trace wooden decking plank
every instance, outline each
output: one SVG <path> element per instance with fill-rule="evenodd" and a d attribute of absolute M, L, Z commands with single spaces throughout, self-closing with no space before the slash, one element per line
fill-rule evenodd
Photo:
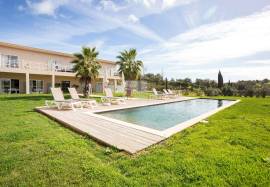
<path fill-rule="evenodd" d="M 116 123 L 114 123 L 104 120 L 101 119 L 101 120 L 96 121 L 99 125 L 107 129 L 112 129 L 113 131 L 118 130 L 116 131 L 121 132 L 125 134 L 131 138 L 133 137 L 137 140 L 144 141 L 141 143 L 145 144 L 146 142 L 149 143 L 156 143 L 154 142 L 159 141 L 163 139 L 159 137 L 161 136 L 156 136 L 156 138 L 154 139 L 147 137 L 151 135 L 150 133 L 142 133 L 142 131 L 136 129 L 130 128 L 123 126 L 118 126 L 118 124 Z"/>
<path fill-rule="evenodd" d="M 125 143 L 128 141 L 119 141 L 115 139 L 115 136 L 111 136 L 110 133 L 109 133 L 105 134 L 100 131 L 100 129 L 91 128 L 91 127 L 84 125 L 79 126 L 79 122 L 77 125 L 77 122 L 72 122 L 74 123 L 76 128 L 78 128 L 82 131 L 90 136 L 103 142 L 107 144 L 115 147 L 122 150 L 127 150 L 125 151 L 133 153 L 137 151 L 135 150 L 139 150 L 143 148 L 142 146 L 138 147 L 134 142 L 132 147 L 128 144 Z M 65 123 L 71 123 L 69 122 L 65 121 L 67 122 Z M 107 134 L 108 134 L 110 135 L 108 136 Z M 74 126 L 73 124 L 72 126 Z"/>
<path fill-rule="evenodd" d="M 132 144 L 140 147 L 144 147 L 149 145 L 149 143 L 144 142 L 138 139 L 135 138 L 137 137 L 131 138 L 133 137 L 129 135 L 131 134 L 118 133 L 122 131 L 120 131 L 116 129 L 112 129 L 105 127 L 100 123 L 99 122 L 98 129 L 99 131 L 97 132 L 102 132 L 101 134 L 105 136 L 110 135 L 112 138 L 115 137 L 120 141 L 122 140 L 126 143 L 132 143 Z M 97 125 L 93 123 L 89 125 L 89 122 L 86 122 L 87 126 L 87 128 L 92 127 Z M 81 120 L 77 122 L 82 122 L 82 120 Z M 90 128 L 93 129 L 95 128 Z"/>
<path fill-rule="evenodd" d="M 159 142 L 165 139 L 165 137 L 161 136 L 157 133 L 149 131 L 145 131 L 142 129 L 127 125 L 119 123 L 116 121 L 111 121 L 107 119 L 92 115 L 90 115 L 94 112 L 101 111 L 105 109 L 115 109 L 135 107 L 139 107 L 145 105 L 149 105 L 167 103 L 167 101 L 155 100 L 128 100 L 126 106 L 111 106 L 107 107 L 103 106 L 99 106 L 95 109 L 87 109 L 74 111 L 70 110 L 62 110 L 43 108 L 38 108 L 41 112 L 57 120 L 67 126 L 80 132 L 88 135 L 99 141 L 130 153 L 135 153 L 150 146 Z M 186 100 L 186 98 L 180 98 L 178 99 L 172 99 L 168 102 L 175 102 L 183 100 Z"/>
<path fill-rule="evenodd" d="M 115 127 L 116 126 L 121 127 L 121 130 L 122 128 L 124 132 L 125 131 L 129 133 L 134 134 L 134 135 L 142 137 L 142 138 L 146 138 L 151 141 L 159 141 L 161 138 L 162 140 L 161 136 L 147 132 L 144 131 L 139 129 L 135 129 L 130 127 L 126 127 L 122 125 L 117 123 L 111 122 L 105 119 L 101 119 L 103 122 L 103 120 L 108 122 L 105 124 L 108 125 L 110 128 L 110 124 L 113 123 Z M 147 134 L 147 137 L 144 136 Z"/>
<path fill-rule="evenodd" d="M 101 130 L 100 125 L 97 129 L 92 127 L 97 125 L 94 123 L 93 125 L 93 123 L 89 125 L 88 121 L 84 121 L 84 120 L 80 118 L 76 118 L 76 120 L 74 120 L 74 116 L 70 114 L 63 112 L 58 112 L 54 113 L 48 112 L 47 113 L 61 119 L 63 121 L 67 123 L 71 123 L 75 124 L 75 127 L 79 127 L 82 130 L 87 133 L 90 133 L 90 136 L 94 136 L 96 138 L 101 139 L 101 141 L 106 141 L 104 142 L 108 144 L 127 151 L 132 153 L 145 148 L 157 142 L 153 142 L 148 144 L 142 142 L 138 142 L 138 140 L 134 139 L 130 139 L 130 136 L 118 132 L 116 133 L 110 130 L 106 129 L 107 128 L 103 126 Z M 82 117 L 81 115 L 78 116 Z M 121 137 L 120 139 L 118 138 Z"/>

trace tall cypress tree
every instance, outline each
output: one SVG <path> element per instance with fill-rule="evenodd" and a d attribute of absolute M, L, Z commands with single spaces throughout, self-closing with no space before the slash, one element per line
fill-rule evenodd
<path fill-rule="evenodd" d="M 222 88 L 223 86 L 223 77 L 220 71 L 219 70 L 218 77 L 218 88 Z"/>

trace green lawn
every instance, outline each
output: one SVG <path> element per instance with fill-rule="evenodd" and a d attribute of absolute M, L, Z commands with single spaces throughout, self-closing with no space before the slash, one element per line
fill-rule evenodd
<path fill-rule="evenodd" d="M 0 96 L 0 186 L 62 186 L 66 185 L 115 186 L 185 186 L 190 185 L 209 186 L 249 185 L 270 186 L 270 99 L 242 98 L 242 102 L 209 118 L 209 124 L 198 124 L 179 133 L 163 142 L 148 149 L 135 156 L 131 156 L 117 150 L 100 145 L 90 138 L 81 136 L 61 126 L 57 123 L 34 111 L 34 107 L 43 105 L 45 99 L 50 99 L 49 95 L 21 96 L 11 95 L 13 96 Z"/>

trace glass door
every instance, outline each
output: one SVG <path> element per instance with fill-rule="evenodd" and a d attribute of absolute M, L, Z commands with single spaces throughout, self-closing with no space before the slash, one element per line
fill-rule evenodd
<path fill-rule="evenodd" d="M 43 93 L 43 81 L 41 80 L 30 80 L 30 87 L 31 93 Z"/>
<path fill-rule="evenodd" d="M 0 79 L 0 93 L 10 93 L 11 84 L 11 80 L 9 79 Z"/>
<path fill-rule="evenodd" d="M 11 79 L 11 85 L 10 92 L 13 93 L 19 93 L 19 80 L 15 79 Z"/>

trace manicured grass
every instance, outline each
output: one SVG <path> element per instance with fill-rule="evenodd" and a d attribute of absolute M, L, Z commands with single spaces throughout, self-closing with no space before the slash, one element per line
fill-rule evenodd
<path fill-rule="evenodd" d="M 209 118 L 209 124 L 198 124 L 181 132 L 161 143 L 151 147 L 135 156 L 131 156 L 117 150 L 100 145 L 90 138 L 81 136 L 38 113 L 34 112 L 34 107 L 43 105 L 45 99 L 51 99 L 49 95 L 13 96 L 0 96 L 0 186 L 56 186 L 75 185 L 106 186 L 184 186 L 189 185 L 208 186 L 232 186 L 250 185 L 269 186 L 270 176 L 270 98 L 263 99 L 251 98 L 241 98 L 242 102 Z"/>

